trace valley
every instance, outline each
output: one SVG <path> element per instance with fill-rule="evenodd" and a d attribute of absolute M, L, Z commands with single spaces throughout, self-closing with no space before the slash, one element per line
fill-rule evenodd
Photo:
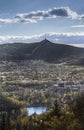
<path fill-rule="evenodd" d="M 0 93 L 3 95 L 25 102 L 26 107 L 36 107 L 45 106 L 49 109 L 52 108 L 54 103 L 56 99 L 59 101 L 61 107 L 63 107 L 67 104 L 71 102 L 77 95 L 84 91 L 84 67 L 80 66 L 67 65 L 66 63 L 57 64 L 53 63 L 53 64 L 45 62 L 40 60 L 38 61 L 29 60 L 27 61 L 18 63 L 14 62 L 5 62 L 7 61 L 1 62 L 0 77 Z"/>
<path fill-rule="evenodd" d="M 56 44 L 49 41 L 45 39 L 45 40 L 42 41 L 37 43 L 26 44 L 22 43 L 4 44 L 0 46 L 0 130 L 40 130 L 38 129 L 47 130 L 71 130 L 75 130 L 77 128 L 79 130 L 83 130 L 84 126 L 84 90 L 84 49 L 61 44 Z"/>

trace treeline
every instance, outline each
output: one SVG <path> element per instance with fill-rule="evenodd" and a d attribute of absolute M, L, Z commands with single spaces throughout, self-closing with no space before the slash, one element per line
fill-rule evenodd
<path fill-rule="evenodd" d="M 0 118 L 0 130 L 84 130 L 84 94 L 82 94 L 80 95 L 69 104 L 70 105 L 65 106 L 65 108 L 60 108 L 58 101 L 56 100 L 54 104 L 53 109 L 46 112 L 40 115 L 33 114 L 32 116 L 29 116 L 25 113 L 27 112 L 22 112 L 19 108 L 18 110 L 20 110 L 16 115 L 16 112 L 12 113 L 11 115 L 7 112 L 2 112 Z M 17 116 L 12 116 L 15 115 Z"/>
<path fill-rule="evenodd" d="M 0 97 L 0 112 L 4 112 L 2 111 L 8 112 L 13 110 L 17 110 L 15 109 L 19 110 L 23 105 L 24 107 L 24 103 L 17 100 L 13 98 L 8 97 L 1 94 Z"/>

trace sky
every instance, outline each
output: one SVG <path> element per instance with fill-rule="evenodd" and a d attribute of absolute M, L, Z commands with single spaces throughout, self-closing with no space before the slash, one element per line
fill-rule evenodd
<path fill-rule="evenodd" d="M 75 45 L 80 47 L 84 47 L 84 0 L 0 0 L 0 44 L 3 43 L 23 42 L 29 43 L 32 42 L 40 41 L 46 38 L 51 41 L 57 43 L 61 43 Z"/>

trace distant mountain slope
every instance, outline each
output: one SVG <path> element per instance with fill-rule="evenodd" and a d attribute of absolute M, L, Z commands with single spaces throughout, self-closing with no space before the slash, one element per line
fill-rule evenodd
<path fill-rule="evenodd" d="M 0 45 L 0 60 L 10 60 L 14 61 L 27 60 L 42 60 L 53 63 L 56 62 L 66 62 L 80 64 L 80 63 L 83 64 L 84 58 L 84 48 L 79 48 L 68 45 L 60 44 L 53 43 L 45 39 L 46 40 L 44 40 L 40 42 L 27 44 L 28 43 L 18 43 L 8 44 L 4 44 Z"/>
<path fill-rule="evenodd" d="M 20 60 L 24 60 L 26 55 L 30 55 L 32 52 L 38 45 L 37 46 L 38 43 L 33 44 L 19 43 L 15 43 L 11 44 L 4 44 L 0 45 L 0 60 L 11 60 L 15 61 Z"/>

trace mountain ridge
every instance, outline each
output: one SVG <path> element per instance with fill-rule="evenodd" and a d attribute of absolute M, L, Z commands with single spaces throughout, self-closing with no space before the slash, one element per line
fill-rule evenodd
<path fill-rule="evenodd" d="M 3 61 L 5 60 L 10 61 L 14 61 L 35 60 L 41 60 L 52 63 L 64 62 L 71 63 L 69 62 L 76 64 L 74 63 L 78 64 L 82 64 L 80 63 L 84 64 L 83 62 L 84 60 L 84 48 L 80 48 L 68 45 L 56 43 L 53 43 L 46 39 L 43 40 L 39 42 L 31 43 L 26 44 L 28 43 L 15 43 L 9 44 L 11 43 L 5 44 L 0 45 L 0 60 Z"/>

